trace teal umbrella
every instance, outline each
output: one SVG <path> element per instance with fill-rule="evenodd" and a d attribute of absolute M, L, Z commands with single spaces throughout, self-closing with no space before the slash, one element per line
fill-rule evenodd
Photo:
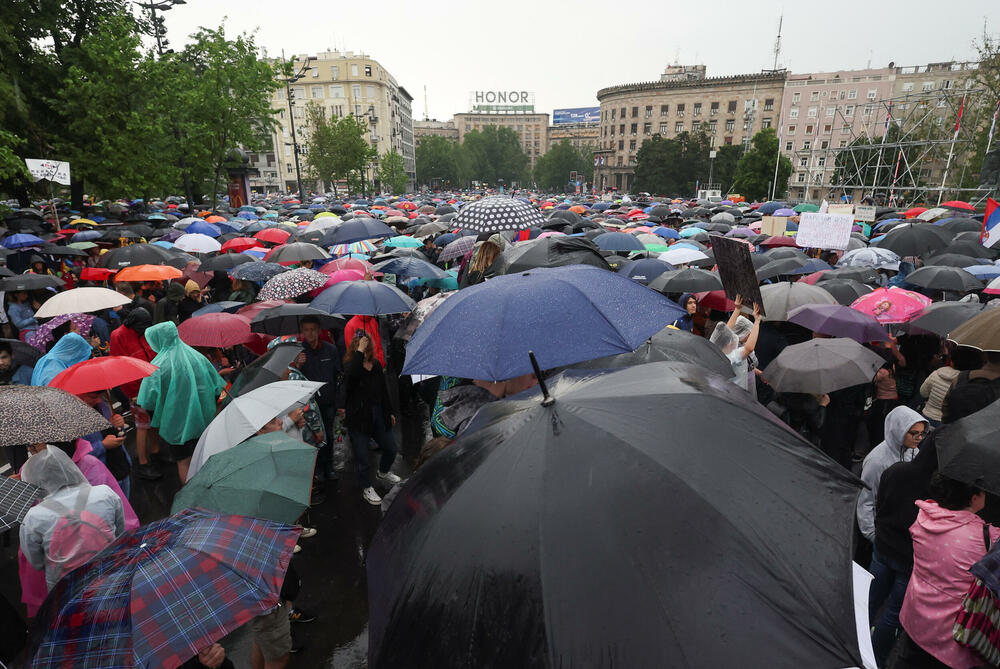
<path fill-rule="evenodd" d="M 794 211 L 799 213 L 819 212 L 819 206 L 811 203 L 800 203 L 794 207 Z"/>
<path fill-rule="evenodd" d="M 417 248 L 421 247 L 424 243 L 412 237 L 401 235 L 402 236 L 397 236 L 387 239 L 384 243 L 385 248 L 386 247 Z"/>
<path fill-rule="evenodd" d="M 177 513 L 186 508 L 203 508 L 223 513 L 267 519 L 293 525 L 309 504 L 312 479 L 317 452 L 315 448 L 278 431 L 251 438 L 235 447 L 211 456 L 194 477 L 187 482 L 174 498 L 172 513 Z"/>

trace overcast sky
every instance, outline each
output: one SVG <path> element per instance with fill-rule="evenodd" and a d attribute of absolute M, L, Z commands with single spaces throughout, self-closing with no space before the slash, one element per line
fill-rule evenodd
<path fill-rule="evenodd" d="M 165 14 L 171 45 L 178 46 L 200 26 L 218 26 L 225 18 L 228 32 L 257 31 L 257 41 L 272 56 L 340 49 L 363 51 L 381 63 L 413 96 L 413 119 L 425 118 L 424 86 L 429 117 L 444 120 L 468 108 L 470 91 L 508 89 L 535 91 L 537 111 L 551 113 L 554 108 L 597 106 L 596 90 L 614 84 L 657 80 L 667 63 L 706 64 L 709 77 L 751 72 L 771 67 L 779 15 L 784 14 L 779 66 L 802 72 L 899 65 L 913 65 L 974 58 L 973 40 L 981 34 L 987 17 L 991 32 L 1000 31 L 999 0 L 963 0 L 947 6 L 936 0 L 911 0 L 905 3 L 849 0 L 824 4 L 768 1 L 716 0 L 712 3 L 645 0 L 607 1 L 498 0 L 463 2 L 456 0 L 374 0 L 355 2 L 328 0 L 188 0 Z"/>

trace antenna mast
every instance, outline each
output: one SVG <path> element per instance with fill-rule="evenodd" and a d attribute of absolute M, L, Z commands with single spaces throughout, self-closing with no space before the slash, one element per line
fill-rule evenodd
<path fill-rule="evenodd" d="M 777 35 L 774 46 L 774 58 L 773 69 L 777 71 L 779 58 L 781 48 L 781 34 L 783 23 L 783 13 L 779 17 L 779 26 Z"/>
<path fill-rule="evenodd" d="M 428 107 L 427 87 L 428 86 L 424 85 L 424 121 L 429 120 Z"/>

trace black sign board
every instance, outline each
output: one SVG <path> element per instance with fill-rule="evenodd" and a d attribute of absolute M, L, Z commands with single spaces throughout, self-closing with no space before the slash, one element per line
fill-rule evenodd
<path fill-rule="evenodd" d="M 751 258 L 749 246 L 745 243 L 731 239 L 717 236 L 712 238 L 712 247 L 719 273 L 727 298 L 734 300 L 737 295 L 742 296 L 743 306 L 751 307 L 756 304 L 760 306 L 761 315 L 764 315 L 764 307 L 756 274 Z"/>

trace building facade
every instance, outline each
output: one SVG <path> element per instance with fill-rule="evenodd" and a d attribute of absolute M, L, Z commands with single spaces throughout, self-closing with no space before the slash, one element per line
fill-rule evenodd
<path fill-rule="evenodd" d="M 366 139 L 380 157 L 393 150 L 402 155 L 408 178 L 408 190 L 413 190 L 415 174 L 412 97 L 377 61 L 362 53 L 331 51 L 312 56 L 304 55 L 293 56 L 295 72 L 304 72 L 305 76 L 287 87 L 283 86 L 273 93 L 272 106 L 277 112 L 278 129 L 272 135 L 272 151 L 251 155 L 251 166 L 258 168 L 261 176 L 251 179 L 251 188 L 256 192 L 279 190 L 293 191 L 297 189 L 294 150 L 291 127 L 293 120 L 303 178 L 303 187 L 321 191 L 331 185 L 306 179 L 303 151 L 310 130 L 306 116 L 306 104 L 317 104 L 329 120 L 354 115 L 366 128 Z M 367 167 L 369 184 L 376 181 L 377 161 Z"/>
<path fill-rule="evenodd" d="M 645 140 L 657 135 L 670 139 L 683 132 L 704 132 L 711 138 L 713 146 L 747 143 L 762 128 L 777 127 L 786 75 L 784 71 L 706 78 L 704 66 L 678 66 L 669 66 L 659 81 L 611 86 L 597 92 L 601 113 L 594 181 L 595 188 L 602 191 L 612 189 L 627 193 L 634 185 L 636 153 Z"/>
<path fill-rule="evenodd" d="M 414 121 L 413 126 L 415 144 L 419 146 L 421 140 L 426 137 L 435 136 L 441 136 L 449 140 L 458 142 L 459 138 L 458 130 L 453 120 L 443 122 L 435 120 Z"/>
<path fill-rule="evenodd" d="M 567 139 L 577 150 L 588 151 L 596 150 L 599 144 L 600 136 L 600 123 L 568 123 L 548 126 L 548 138 L 547 145 L 550 146 Z"/>
<path fill-rule="evenodd" d="M 474 130 L 481 130 L 488 126 L 506 127 L 515 131 L 519 137 L 522 149 L 529 159 L 529 169 L 533 170 L 537 159 L 547 151 L 548 139 L 549 115 L 545 113 L 489 113 L 470 112 L 454 114 L 453 122 L 458 132 L 458 140 L 462 143 L 466 134 Z"/>

